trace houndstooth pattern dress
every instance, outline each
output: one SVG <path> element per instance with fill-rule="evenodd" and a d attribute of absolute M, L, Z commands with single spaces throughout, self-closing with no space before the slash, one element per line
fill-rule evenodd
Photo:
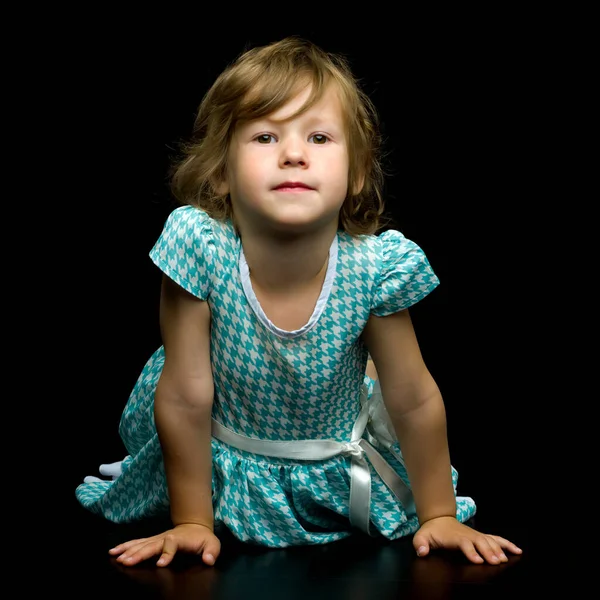
<path fill-rule="evenodd" d="M 173 210 L 149 256 L 154 264 L 187 291 L 211 305 L 211 358 L 215 391 L 212 418 L 237 433 L 265 440 L 348 440 L 360 410 L 360 393 L 365 387 L 372 395 L 374 383 L 365 373 L 368 351 L 359 338 L 370 315 L 384 316 L 409 307 L 430 293 L 439 282 L 422 250 L 398 231 L 390 230 L 378 235 L 352 236 L 339 230 L 331 246 L 325 282 L 311 319 L 304 327 L 293 332 L 282 331 L 269 321 L 253 293 L 241 243 L 230 221 L 218 222 L 196 207 L 184 206 Z M 341 455 L 329 459 L 304 461 L 249 453 L 212 438 L 213 468 L 212 490 L 215 522 L 221 522 L 240 540 L 271 547 L 327 543 L 346 537 L 355 531 L 349 523 L 350 457 Z M 114 522 L 123 523 L 168 514 L 169 502 L 161 451 L 153 416 L 154 393 L 164 362 L 164 350 L 160 346 L 144 365 L 122 414 L 119 431 L 128 454 L 121 464 L 122 472 L 115 480 L 84 482 L 76 488 L 76 497 L 85 508 Z M 370 524 L 375 533 L 391 540 L 414 533 L 419 528 L 417 516 L 408 512 L 375 471 L 371 480 Z M 457 518 L 463 523 L 475 514 L 473 499 L 457 496 Z M 405 469 L 394 453 L 381 449 L 380 453 L 399 476 L 409 485 Z M 451 468 L 455 491 L 458 472 Z"/>

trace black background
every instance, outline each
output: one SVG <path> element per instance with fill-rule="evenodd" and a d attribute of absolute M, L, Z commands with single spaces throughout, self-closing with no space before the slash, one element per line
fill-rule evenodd
<path fill-rule="evenodd" d="M 527 176 L 535 130 L 537 51 L 515 18 L 508 25 L 498 15 L 404 18 L 380 13 L 373 25 L 352 14 L 348 23 L 330 21 L 310 26 L 266 26 L 257 18 L 250 28 L 238 12 L 230 20 L 174 11 L 163 15 L 72 15 L 78 26 L 56 35 L 51 60 L 40 51 L 41 74 L 39 84 L 52 108 L 52 123 L 56 127 L 51 186 L 62 216 L 50 250 L 54 264 L 51 324 L 55 341 L 46 353 L 52 367 L 52 387 L 61 399 L 51 404 L 58 430 L 53 447 L 60 446 L 69 506 L 75 507 L 74 489 L 86 474 L 97 474 L 97 465 L 124 457 L 117 429 L 121 412 L 143 364 L 160 343 L 158 324 L 159 273 L 147 256 L 174 204 L 168 193 L 167 170 L 176 143 L 190 134 L 198 102 L 221 70 L 247 47 L 294 34 L 305 36 L 328 50 L 345 54 L 379 111 L 387 154 L 386 206 L 402 232 L 423 247 L 442 285 L 411 311 L 425 360 L 446 401 L 452 462 L 459 472 L 459 494 L 473 496 L 479 506 L 479 524 L 493 523 L 497 533 L 526 537 L 531 505 L 531 471 L 537 467 L 527 420 L 536 402 L 529 366 L 527 310 L 536 285 L 529 277 L 528 236 L 522 224 L 532 186 Z"/>

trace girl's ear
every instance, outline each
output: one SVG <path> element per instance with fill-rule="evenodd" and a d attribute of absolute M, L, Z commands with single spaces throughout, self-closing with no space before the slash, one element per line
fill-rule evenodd
<path fill-rule="evenodd" d="M 222 180 L 222 181 L 218 183 L 214 186 L 216 191 L 219 196 L 223 196 L 223 197 L 229 194 L 229 185 L 227 181 L 226 180 Z"/>
<path fill-rule="evenodd" d="M 215 178 L 212 183 L 213 188 L 218 195 L 224 197 L 228 195 L 230 190 L 230 187 L 228 182 L 226 176 L 222 176 L 217 179 Z"/>

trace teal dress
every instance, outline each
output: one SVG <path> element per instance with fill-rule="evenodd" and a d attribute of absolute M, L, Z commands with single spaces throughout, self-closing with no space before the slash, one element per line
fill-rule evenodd
<path fill-rule="evenodd" d="M 352 236 L 339 230 L 331 245 L 325 282 L 309 323 L 295 331 L 284 331 L 269 321 L 254 294 L 240 239 L 230 221 L 217 221 L 198 208 L 185 205 L 171 212 L 149 256 L 156 266 L 188 292 L 209 303 L 212 318 L 210 343 L 214 385 L 213 420 L 227 430 L 245 438 L 272 441 L 325 440 L 348 445 L 357 420 L 378 385 L 364 374 L 369 353 L 359 337 L 370 315 L 384 316 L 408 308 L 430 293 L 439 282 L 422 250 L 398 231 L 390 230 L 378 235 Z M 419 526 L 416 514 L 391 488 L 373 466 L 372 453 L 364 459 L 351 449 L 323 459 L 282 458 L 249 451 L 212 437 L 213 470 L 212 493 L 215 522 L 224 524 L 238 539 L 271 547 L 326 543 L 339 540 L 356 531 L 349 517 L 354 463 L 361 460 L 370 470 L 367 494 L 369 533 L 392 540 L 414 533 Z M 118 524 L 169 514 L 169 502 L 161 450 L 153 415 L 154 394 L 164 362 L 164 350 L 160 346 L 144 365 L 122 414 L 119 431 L 127 453 L 121 465 L 121 473 L 116 479 L 89 481 L 76 487 L 76 497 L 85 508 Z M 410 488 L 397 439 L 378 447 L 378 452 L 400 483 Z M 457 518 L 463 523 L 475 514 L 473 499 L 457 496 Z M 372 428 L 361 436 L 377 445 Z M 451 468 L 456 493 L 457 472 Z"/>

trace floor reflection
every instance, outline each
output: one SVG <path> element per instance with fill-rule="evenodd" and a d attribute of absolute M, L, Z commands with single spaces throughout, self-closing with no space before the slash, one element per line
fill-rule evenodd
<path fill-rule="evenodd" d="M 222 536 L 222 553 L 215 567 L 206 567 L 197 557 L 179 556 L 169 568 L 158 568 L 152 560 L 136 567 L 124 567 L 113 559 L 109 559 L 112 566 L 122 576 L 146 589 L 143 597 L 156 597 L 181 600 L 204 598 L 216 599 L 281 597 L 287 600 L 298 598 L 306 600 L 345 598 L 352 600 L 406 598 L 418 598 L 422 600 L 440 600 L 471 597 L 488 598 L 496 585 L 523 557 L 510 557 L 509 562 L 496 566 L 471 564 L 458 553 L 435 553 L 424 559 L 417 558 L 409 540 L 383 543 L 359 537 L 323 546 L 301 547 L 277 550 L 254 547 L 242 544 L 226 536 Z"/>

